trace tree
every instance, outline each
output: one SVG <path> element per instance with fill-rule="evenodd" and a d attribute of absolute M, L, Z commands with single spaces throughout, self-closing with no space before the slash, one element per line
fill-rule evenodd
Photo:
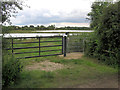
<path fill-rule="evenodd" d="M 102 2 L 95 2 L 93 3 L 91 9 L 92 7 L 92 11 L 89 13 L 88 14 L 89 18 L 86 19 L 89 19 L 91 21 L 91 25 L 90 23 L 91 28 L 97 28 L 97 26 L 99 22 L 100 18 L 99 18 L 103 13 L 104 8 L 109 6 L 111 3 L 112 2 L 104 2 L 100 1 Z"/>
<path fill-rule="evenodd" d="M 41 29 L 40 28 L 40 26 L 38 24 L 37 27 L 34 28 L 37 30 Z"/>
<path fill-rule="evenodd" d="M 93 2 L 92 8 L 92 12 L 89 13 L 89 14 L 91 21 L 91 27 L 94 28 L 95 32 L 94 34 L 93 41 L 91 41 L 88 45 L 89 51 L 88 53 L 93 56 L 99 58 L 97 59 L 102 60 L 106 62 L 106 64 L 110 65 L 114 65 L 118 64 L 118 60 L 120 56 L 120 39 L 119 41 L 120 37 L 120 32 L 119 25 L 120 21 L 119 20 L 120 12 L 118 8 L 119 5 L 120 7 L 120 2 L 113 3 L 107 2 L 95 2 L 94 4 Z M 92 49 L 92 53 L 91 51 Z"/>
<path fill-rule="evenodd" d="M 12 0 L 9 1 L 3 0 L 1 4 L 3 5 L 1 5 L 2 19 L 2 23 L 7 22 L 10 24 L 11 24 L 10 19 L 10 17 L 15 17 L 16 15 L 14 14 L 18 13 L 17 9 L 22 10 L 23 8 L 23 1 L 17 0 L 12 1 Z"/>
<path fill-rule="evenodd" d="M 40 28 L 40 30 L 45 30 L 47 28 L 43 25 L 41 25 Z"/>
<path fill-rule="evenodd" d="M 30 28 L 34 28 L 34 26 L 32 25 L 30 25 Z"/>
<path fill-rule="evenodd" d="M 55 25 L 50 25 L 46 28 L 49 30 L 54 30 L 55 29 Z"/>
<path fill-rule="evenodd" d="M 10 45 L 10 42 L 12 41 L 8 40 L 4 39 L 6 38 L 2 38 L 2 71 L 3 69 L 2 76 L 2 83 L 3 87 L 5 87 L 9 85 L 14 82 L 15 82 L 15 81 L 19 76 L 21 69 L 22 71 L 22 66 L 19 60 L 15 60 L 17 59 L 9 53 L 12 53 L 6 50 L 6 47 L 7 49 Z M 19 0 L 15 0 L 13 3 L 12 0 L 10 2 L 10 0 L 7 2 L 4 0 L 3 0 L 1 5 L 0 7 L 0 11 L 2 15 L 2 24 L 6 22 L 10 23 L 8 24 L 12 23 L 10 21 L 10 17 L 15 16 L 15 13 L 17 13 L 17 8 L 21 10 L 22 10 L 22 2 L 19 2 Z M 1 28 L 4 30 L 2 31 L 8 31 L 10 27 L 11 30 L 12 29 L 16 29 L 16 27 L 14 26 L 9 26 L 9 27 L 5 27 Z"/>

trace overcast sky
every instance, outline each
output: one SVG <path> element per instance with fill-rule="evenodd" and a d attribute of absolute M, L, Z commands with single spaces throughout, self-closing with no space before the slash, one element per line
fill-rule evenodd
<path fill-rule="evenodd" d="M 46 25 L 44 26 L 52 25 L 56 25 L 57 27 L 68 26 L 89 26 L 89 22 L 86 18 L 87 16 L 87 12 L 88 14 L 91 10 L 91 5 L 93 1 L 94 0 L 28 0 L 25 2 L 29 7 L 30 5 L 30 8 L 24 7 L 22 11 L 18 11 L 20 12 L 18 13 L 16 18 L 11 18 L 12 24 L 13 25 Z"/>

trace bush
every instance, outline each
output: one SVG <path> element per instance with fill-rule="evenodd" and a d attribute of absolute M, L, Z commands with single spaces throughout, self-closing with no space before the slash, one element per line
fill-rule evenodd
<path fill-rule="evenodd" d="M 19 76 L 20 72 L 21 72 L 22 68 L 21 62 L 15 58 L 13 58 L 15 57 L 11 55 L 13 54 L 8 51 L 4 49 L 7 48 L 11 47 L 10 46 L 10 41 L 3 38 L 2 43 L 2 64 L 3 62 L 2 67 L 2 83 L 3 87 L 7 87 L 8 86 L 12 83 L 14 83 Z"/>
<path fill-rule="evenodd" d="M 13 56 L 9 55 L 4 55 L 3 58 L 3 63 L 2 72 L 3 70 L 2 75 L 2 82 L 3 80 L 2 84 L 4 88 L 5 87 L 11 84 L 12 83 L 14 83 L 17 78 L 18 78 L 21 71 L 22 70 L 22 66 L 19 60 L 16 60 Z"/>
<path fill-rule="evenodd" d="M 100 60 L 105 62 L 107 65 L 111 65 L 114 66 L 118 65 L 119 59 L 120 43 L 120 37 L 119 33 L 120 35 L 119 22 L 120 22 L 118 18 L 119 14 L 120 16 L 120 11 L 118 10 L 118 6 L 120 6 L 120 2 L 113 3 L 99 2 L 95 2 L 92 6 L 92 12 L 88 14 L 91 18 L 91 24 L 95 30 L 95 34 L 94 35 L 95 37 L 88 43 L 87 48 L 86 55 L 96 57 Z M 96 23 L 97 21 L 97 25 Z"/>

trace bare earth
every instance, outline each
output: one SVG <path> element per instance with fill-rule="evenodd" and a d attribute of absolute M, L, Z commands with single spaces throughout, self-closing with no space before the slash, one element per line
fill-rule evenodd
<path fill-rule="evenodd" d="M 64 59 L 80 59 L 83 55 L 84 54 L 79 52 L 76 52 L 72 53 L 67 53 L 65 58 L 64 56 Z M 63 55 L 58 55 L 61 57 L 63 57 Z"/>
<path fill-rule="evenodd" d="M 28 70 L 37 70 L 50 71 L 54 71 L 60 69 L 65 68 L 65 65 L 57 63 L 51 62 L 47 60 L 46 61 L 38 63 L 35 63 L 31 65 L 29 65 L 25 68 Z"/>
<path fill-rule="evenodd" d="M 38 62 L 31 64 L 33 65 L 28 65 L 26 68 L 26 70 L 37 70 L 50 71 L 54 71 L 60 69 L 64 69 L 62 68 L 68 67 L 64 65 L 59 63 L 50 62 L 49 60 L 45 60 L 47 61 L 36 63 Z M 80 59 L 83 55 L 84 54 L 79 52 L 79 53 L 74 52 L 76 53 L 67 53 L 67 56 L 63 58 L 66 59 Z M 63 55 L 58 55 L 61 57 L 63 57 Z"/>

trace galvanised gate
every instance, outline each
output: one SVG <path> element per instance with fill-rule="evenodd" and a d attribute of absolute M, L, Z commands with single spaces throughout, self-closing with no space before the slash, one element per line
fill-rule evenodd
<path fill-rule="evenodd" d="M 15 57 L 19 59 L 26 58 L 42 57 L 49 56 L 62 55 L 62 53 L 65 57 L 66 55 L 66 35 L 64 36 L 54 36 L 38 37 L 16 37 L 6 38 L 11 42 L 11 46 L 8 48 L 6 49 L 12 52 L 12 55 L 17 56 Z M 28 54 L 28 56 L 25 56 L 25 54 Z M 25 42 L 20 42 L 23 41 Z M 42 54 L 45 53 L 47 54 Z M 20 56 L 21 54 L 21 58 Z M 28 49 L 30 50 L 27 50 Z M 55 53 L 52 53 L 53 52 Z"/>

